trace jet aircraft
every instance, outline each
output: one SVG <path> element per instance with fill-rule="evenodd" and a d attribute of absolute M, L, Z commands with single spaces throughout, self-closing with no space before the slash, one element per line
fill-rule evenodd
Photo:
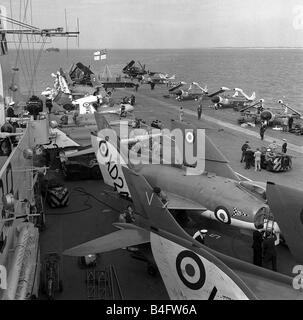
<path fill-rule="evenodd" d="M 122 69 L 122 72 L 128 77 L 132 79 L 136 79 L 140 81 L 142 80 L 144 75 L 154 76 L 156 74 L 161 74 L 158 72 L 153 72 L 145 69 L 145 65 L 141 66 L 143 65 L 139 62 L 138 61 L 139 66 L 135 66 L 135 62 L 136 61 L 132 60 Z"/>
<path fill-rule="evenodd" d="M 131 246 L 150 243 L 153 256 L 164 283 L 170 299 L 179 300 L 239 300 L 272 299 L 302 299 L 302 293 L 292 287 L 292 278 L 266 269 L 261 268 L 231 257 L 226 256 L 203 245 L 192 238 L 177 224 L 167 207 L 155 193 L 153 188 L 143 176 L 125 167 L 122 170 L 130 191 L 135 209 L 135 223 L 117 223 L 113 224 L 120 230 L 66 250 L 62 254 L 72 256 L 82 256 L 110 251 Z"/>
<path fill-rule="evenodd" d="M 265 100 L 261 99 L 256 103 L 240 110 L 240 112 L 244 113 L 245 114 L 252 114 L 251 110 L 253 109 L 257 111 L 253 112 L 258 115 L 259 115 L 261 120 L 269 122 L 273 122 L 275 120 L 282 119 L 288 117 L 298 118 L 302 118 L 302 114 L 298 111 L 286 104 L 281 100 L 278 100 L 278 106 L 276 107 L 264 107 L 263 105 L 264 101 Z"/>
<path fill-rule="evenodd" d="M 256 97 L 255 92 L 250 96 L 246 95 L 243 90 L 239 88 L 235 88 L 234 90 L 233 88 L 234 94 L 232 95 L 223 94 L 222 96 L 219 94 L 209 98 L 211 98 L 211 102 L 214 103 L 215 109 L 222 108 L 233 108 L 238 110 L 242 108 L 246 107 L 250 105 L 254 102 Z"/>
<path fill-rule="evenodd" d="M 155 75 L 151 76 L 152 75 L 145 76 L 145 75 L 142 77 L 141 84 L 155 84 L 161 85 L 170 83 L 173 80 L 175 80 L 175 75 L 171 76 L 170 76 L 167 74 L 165 75 L 161 73 L 156 73 Z"/>
<path fill-rule="evenodd" d="M 187 168 L 182 161 L 186 157 L 176 158 L 175 165 L 167 166 L 162 165 L 144 164 L 130 167 L 138 173 L 144 176 L 153 187 L 160 187 L 168 196 L 168 209 L 179 211 L 188 211 L 217 221 L 224 224 L 235 226 L 242 229 L 256 230 L 264 227 L 267 221 L 273 219 L 270 210 L 266 203 L 265 190 L 261 188 L 259 183 L 249 183 L 241 181 L 228 164 L 226 159 L 206 135 L 205 138 L 205 172 L 198 175 L 186 175 Z M 95 150 L 97 159 L 103 176 L 104 182 L 115 188 L 120 194 L 129 195 L 129 190 L 122 171 L 122 166 L 126 166 L 132 156 L 131 152 L 105 138 L 103 129 L 111 127 L 102 114 L 95 113 L 99 135 L 92 134 L 92 145 Z M 190 134 L 193 138 L 188 141 L 184 139 L 183 143 L 189 145 L 194 144 L 193 148 L 195 149 L 197 140 L 192 126 L 176 121 L 172 121 L 172 129 L 180 128 L 186 137 Z M 273 228 L 278 234 L 280 231 L 278 225 L 273 223 Z M 178 145 L 176 150 L 185 150 L 184 146 Z"/>
<path fill-rule="evenodd" d="M 196 82 L 192 82 L 187 90 L 182 90 L 181 87 L 186 84 L 185 82 L 181 82 L 175 86 L 174 87 L 169 89 L 169 93 L 175 95 L 177 100 L 180 101 L 198 100 L 201 97 L 208 94 L 207 87 L 203 88 Z"/>

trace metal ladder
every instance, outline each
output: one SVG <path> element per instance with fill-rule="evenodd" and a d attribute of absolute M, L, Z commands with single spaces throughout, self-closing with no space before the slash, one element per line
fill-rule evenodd
<path fill-rule="evenodd" d="M 124 300 L 123 296 L 117 275 L 115 268 L 111 264 L 103 270 L 99 270 L 93 269 L 87 270 L 87 276 L 86 280 L 87 288 L 87 294 L 88 300 Z"/>

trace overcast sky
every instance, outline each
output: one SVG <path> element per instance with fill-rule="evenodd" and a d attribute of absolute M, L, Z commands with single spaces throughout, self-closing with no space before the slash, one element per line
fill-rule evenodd
<path fill-rule="evenodd" d="M 70 30 L 76 28 L 76 17 L 80 18 L 80 48 L 176 48 L 227 47 L 273 47 L 280 46 L 303 47 L 303 0 L 32 0 L 33 23 L 39 27 L 48 27 L 65 26 L 64 17 L 64 11 L 66 7 L 68 14 L 68 22 Z M 14 17 L 17 18 L 20 0 L 12 0 Z M 64 47 L 65 41 L 56 39 L 53 46 Z M 0 0 L 5 5 L 10 13 L 10 0 Z M 75 43 L 71 41 L 71 48 Z M 28 0 L 22 0 L 23 4 Z"/>

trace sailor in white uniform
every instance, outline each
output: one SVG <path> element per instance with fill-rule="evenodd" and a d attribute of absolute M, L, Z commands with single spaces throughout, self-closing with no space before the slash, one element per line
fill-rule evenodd
<path fill-rule="evenodd" d="M 205 243 L 205 238 L 208 231 L 209 230 L 203 229 L 202 230 L 198 230 L 193 236 L 193 240 L 194 239 L 198 241 L 204 245 Z"/>

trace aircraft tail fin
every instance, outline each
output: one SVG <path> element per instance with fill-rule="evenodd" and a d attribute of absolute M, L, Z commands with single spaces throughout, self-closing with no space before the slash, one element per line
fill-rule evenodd
<path fill-rule="evenodd" d="M 235 173 L 230 166 L 228 161 L 218 148 L 214 144 L 205 134 L 205 171 L 208 172 L 214 173 L 217 175 L 236 180 L 239 180 L 239 177 Z M 172 129 L 176 128 L 180 128 L 183 132 L 183 136 L 186 137 L 186 130 L 192 129 L 194 134 L 196 132 L 191 124 L 185 123 L 184 121 L 180 122 L 181 121 L 172 120 L 171 123 Z M 180 146 L 180 150 L 185 150 L 185 148 Z M 185 154 L 184 154 L 182 159 L 186 159 Z M 194 144 L 193 149 L 195 150 L 196 146 Z M 198 140 L 194 138 L 194 143 Z"/>
<path fill-rule="evenodd" d="M 303 261 L 303 209 L 303 191 L 289 187 L 269 182 L 267 184 L 266 194 L 270 208 L 273 213 L 275 220 L 278 224 L 282 232 L 288 246 L 291 252 L 298 262 L 302 263 Z"/>
<path fill-rule="evenodd" d="M 110 125 L 106 119 L 102 114 L 96 112 L 94 113 L 98 130 L 98 135 L 93 134 L 91 135 L 92 145 L 95 151 L 97 160 L 105 183 L 115 188 L 121 195 L 129 196 L 129 192 L 128 188 L 122 169 L 123 166 L 127 167 L 129 164 L 128 158 L 128 154 L 125 146 L 120 143 L 120 139 L 115 130 L 112 129 Z M 129 122 L 121 122 L 121 126 L 125 125 L 127 126 Z"/>

